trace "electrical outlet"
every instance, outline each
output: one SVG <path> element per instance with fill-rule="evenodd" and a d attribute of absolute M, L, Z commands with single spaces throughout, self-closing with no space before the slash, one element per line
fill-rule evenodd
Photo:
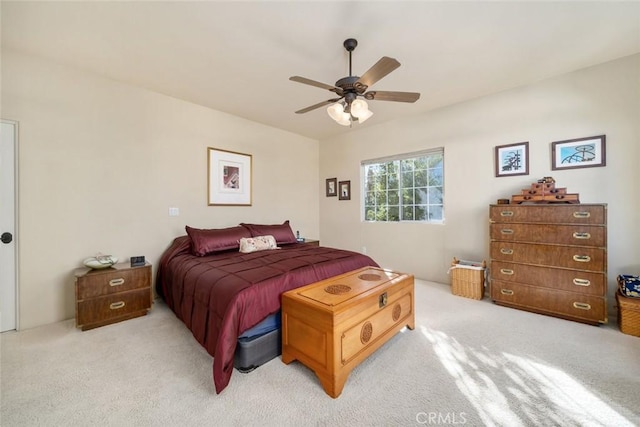
<path fill-rule="evenodd" d="M 179 216 L 179 208 L 175 207 L 169 207 L 169 216 Z"/>

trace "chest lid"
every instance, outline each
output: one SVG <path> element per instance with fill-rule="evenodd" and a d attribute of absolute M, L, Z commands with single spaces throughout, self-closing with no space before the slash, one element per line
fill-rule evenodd
<path fill-rule="evenodd" d="M 394 283 L 394 280 L 402 275 L 392 271 L 371 267 L 365 267 L 348 273 L 321 281 L 294 291 L 299 297 L 309 299 L 329 307 L 337 306 L 361 295 L 369 291 L 383 290 Z"/>

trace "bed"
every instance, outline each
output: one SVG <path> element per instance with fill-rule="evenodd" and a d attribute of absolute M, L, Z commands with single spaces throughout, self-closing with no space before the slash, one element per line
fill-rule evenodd
<path fill-rule="evenodd" d="M 279 331 L 270 326 L 267 333 L 258 332 L 248 337 L 245 333 L 259 328 L 279 314 L 280 297 L 283 292 L 359 268 L 379 265 L 368 256 L 355 252 L 297 242 L 286 220 L 284 224 L 274 225 L 244 224 L 223 229 L 205 230 L 186 227 L 187 235 L 176 238 L 162 255 L 157 273 L 156 291 L 213 358 L 213 377 L 216 393 L 220 393 L 229 383 L 233 371 L 237 347 L 264 335 L 269 345 L 279 344 Z M 272 237 L 267 248 L 258 244 L 263 236 Z M 257 351 L 264 352 L 259 346 L 247 346 Z"/>

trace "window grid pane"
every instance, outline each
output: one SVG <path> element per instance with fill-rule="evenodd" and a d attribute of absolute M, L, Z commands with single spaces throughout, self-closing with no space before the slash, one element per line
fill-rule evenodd
<path fill-rule="evenodd" d="M 423 154 L 413 158 L 406 158 L 364 165 L 364 221 L 377 221 L 381 222 L 396 221 L 430 221 L 439 222 L 443 220 L 443 188 L 444 184 L 443 169 L 443 152 L 437 151 L 433 153 Z"/>

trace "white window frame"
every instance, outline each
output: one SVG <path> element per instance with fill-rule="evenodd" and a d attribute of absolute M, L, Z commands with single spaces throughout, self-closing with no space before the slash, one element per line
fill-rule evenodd
<path fill-rule="evenodd" d="M 396 223 L 400 222 L 438 224 L 442 224 L 445 218 L 444 203 L 445 194 L 444 169 L 444 147 L 414 152 L 401 154 L 361 161 L 361 219 L 363 222 L 378 223 Z M 431 219 L 403 219 L 403 214 L 402 191 L 403 193 L 400 165 L 398 165 L 397 178 L 399 183 L 398 220 L 389 220 L 367 219 L 367 200 L 368 195 L 367 190 L 367 166 L 398 161 L 400 163 L 404 160 L 414 159 L 427 156 L 438 155 L 442 157 L 440 176 L 441 185 L 433 187 L 440 187 L 441 203 L 432 203 L 420 204 L 420 206 L 425 206 L 427 210 L 434 206 L 439 208 L 441 212 L 441 218 Z M 427 191 L 427 192 L 431 198 L 431 191 Z M 437 194 L 439 190 L 432 190 Z M 409 187 L 414 190 L 417 187 Z M 413 197 L 416 197 L 415 192 Z M 433 169 L 426 169 L 428 171 Z"/>

